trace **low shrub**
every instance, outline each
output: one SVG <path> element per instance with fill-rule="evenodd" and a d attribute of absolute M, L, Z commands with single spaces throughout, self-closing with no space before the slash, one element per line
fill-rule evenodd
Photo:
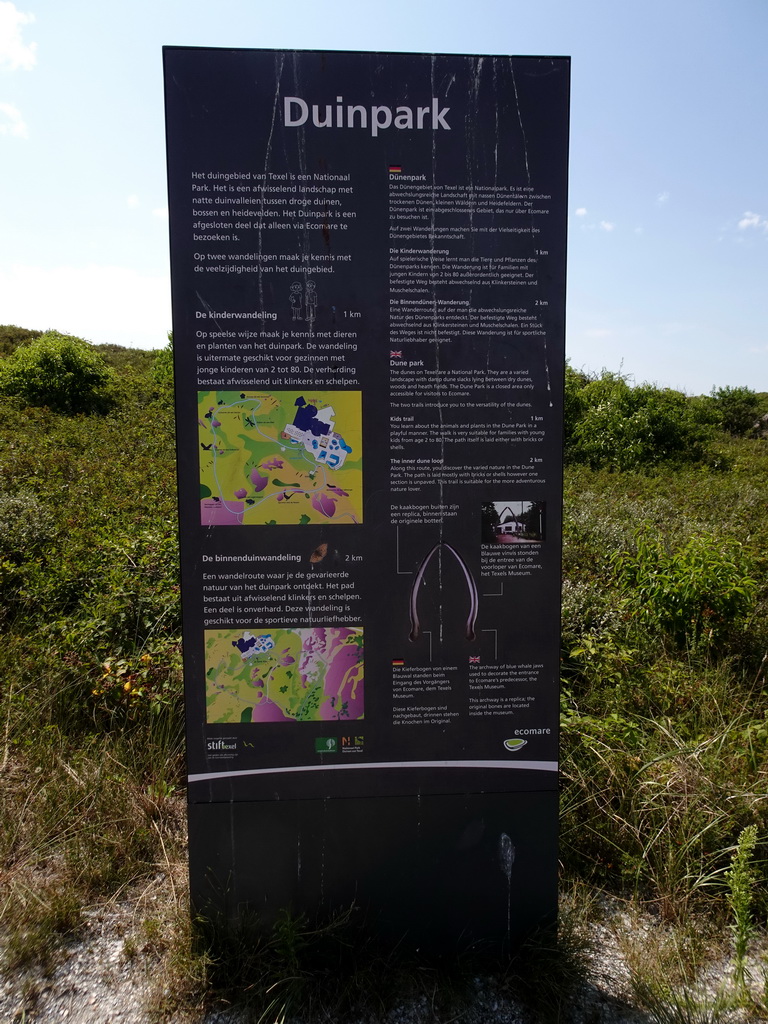
<path fill-rule="evenodd" d="M 619 585 L 639 616 L 660 626 L 678 647 L 718 649 L 729 634 L 743 626 L 756 601 L 757 585 L 743 547 L 736 541 L 721 541 L 712 535 L 693 536 L 681 549 L 671 550 L 659 533 L 646 525 L 637 532 L 633 550 L 616 553 L 612 559 Z"/>
<path fill-rule="evenodd" d="M 68 414 L 103 412 L 110 404 L 108 391 L 111 375 L 107 366 L 90 344 L 82 339 L 54 331 L 49 331 L 25 345 L 19 346 L 0 366 L 0 393 L 9 396 L 16 396 L 31 405 L 46 406 L 57 412 Z"/>
<path fill-rule="evenodd" d="M 720 429 L 735 436 L 743 436 L 752 428 L 761 411 L 761 398 L 749 387 L 726 387 L 712 389 L 708 404 L 714 421 Z"/>
<path fill-rule="evenodd" d="M 654 467 L 663 464 L 678 465 L 703 460 L 712 431 L 707 418 L 682 392 L 659 388 L 649 383 L 633 386 L 625 375 L 604 371 L 600 375 L 590 376 L 572 371 L 566 375 L 565 402 L 565 461 L 618 470 Z"/>

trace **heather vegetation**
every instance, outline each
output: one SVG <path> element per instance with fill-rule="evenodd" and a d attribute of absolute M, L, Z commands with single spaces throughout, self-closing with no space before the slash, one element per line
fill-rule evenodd
<path fill-rule="evenodd" d="M 615 938 L 625 949 L 636 999 L 660 1020 L 714 1019 L 736 1006 L 766 1013 L 764 981 L 751 956 L 768 911 L 766 778 L 768 774 L 768 444 L 752 427 L 768 408 L 768 396 L 743 388 L 721 388 L 697 399 L 610 373 L 588 374 L 568 369 L 566 393 L 566 453 L 562 657 L 562 844 L 564 923 L 559 946 L 535 944 L 503 967 L 510 985 L 524 985 L 539 957 L 549 957 L 544 973 L 565 992 L 583 921 L 600 915 L 596 894 L 651 913 L 665 930 L 650 954 L 631 930 Z M 170 347 L 147 353 L 90 344 L 63 335 L 0 327 L 0 671 L 0 946 L 7 971 L 56 961 L 67 938 L 77 934 L 85 908 L 128 895 L 143 908 L 139 952 L 162 966 L 163 990 L 154 1009 L 159 1019 L 185 1004 L 246 991 L 260 1010 L 315 999 L 344 956 L 346 987 L 334 989 L 337 1011 L 366 999 L 387 1000 L 379 982 L 394 964 L 370 959 L 356 976 L 349 966 L 348 917 L 319 929 L 289 917 L 257 948 L 230 935 L 226 950 L 186 927 L 181 685 Z M 713 996 L 697 984 L 707 962 L 730 957 L 733 982 Z M 397 965 L 402 985 L 437 985 L 437 974 L 406 972 Z"/>

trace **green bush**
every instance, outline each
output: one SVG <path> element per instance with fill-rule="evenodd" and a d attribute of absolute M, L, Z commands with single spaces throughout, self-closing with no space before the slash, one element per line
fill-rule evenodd
<path fill-rule="evenodd" d="M 585 387 L 592 379 L 587 374 L 575 370 L 570 364 L 566 362 L 564 385 L 564 429 L 565 447 L 567 453 L 573 442 L 576 427 L 585 409 L 585 402 L 583 392 Z"/>
<path fill-rule="evenodd" d="M 67 414 L 103 412 L 109 407 L 109 386 L 112 375 L 103 360 L 88 342 L 76 337 L 50 331 L 20 347 L 0 366 L 0 393 L 7 396 L 15 396 L 34 406 L 47 406 L 54 411 Z"/>
<path fill-rule="evenodd" d="M 150 372 L 154 361 L 154 352 L 150 350 L 138 349 L 111 343 L 93 345 L 93 351 L 104 360 L 105 364 L 113 370 L 129 379 L 136 375 L 144 375 Z"/>
<path fill-rule="evenodd" d="M 159 402 L 169 409 L 173 408 L 175 392 L 174 369 L 173 333 L 168 332 L 168 344 L 162 349 L 157 350 L 153 353 L 153 362 L 148 375 L 152 385 L 153 391 Z"/>
<path fill-rule="evenodd" d="M 0 623 L 11 615 L 24 608 L 26 587 L 31 570 L 44 561 L 46 549 L 55 536 L 55 523 L 49 509 L 32 493 L 25 490 L 14 494 L 0 493 Z"/>
<path fill-rule="evenodd" d="M 747 387 L 727 387 L 713 388 L 709 401 L 710 407 L 714 421 L 721 429 L 735 436 L 742 436 L 750 430 L 759 416 L 761 403 L 759 396 L 751 389 Z"/>
<path fill-rule="evenodd" d="M 19 327 L 15 325 L 0 325 L 0 355 L 5 356 L 9 355 L 14 352 L 16 348 L 23 344 L 41 336 L 42 332 L 38 330 L 32 330 Z"/>
<path fill-rule="evenodd" d="M 46 505 L 30 492 L 25 490 L 14 494 L 0 493 L 0 558 L 8 559 L 17 565 L 40 554 L 40 550 L 50 541 L 54 533 L 53 517 Z"/>
<path fill-rule="evenodd" d="M 593 468 L 605 467 L 614 470 L 655 467 L 661 464 L 680 464 L 699 461 L 704 457 L 711 431 L 707 418 L 682 392 L 662 388 L 646 383 L 633 387 L 625 376 L 607 371 L 592 378 L 569 369 L 566 375 L 565 399 L 566 461 L 586 464 Z"/>
<path fill-rule="evenodd" d="M 155 350 L 152 367 L 150 372 L 153 380 L 157 383 L 172 389 L 174 384 L 174 365 L 173 332 L 168 332 L 168 344 L 162 349 Z"/>
<path fill-rule="evenodd" d="M 713 535 L 692 536 L 680 550 L 671 551 L 656 531 L 646 526 L 637 532 L 635 550 L 617 553 L 613 559 L 619 584 L 642 618 L 657 623 L 680 648 L 703 645 L 714 650 L 733 629 L 743 625 L 756 600 L 757 584 L 751 575 L 747 557 L 741 545 L 733 541 L 720 543 Z"/>

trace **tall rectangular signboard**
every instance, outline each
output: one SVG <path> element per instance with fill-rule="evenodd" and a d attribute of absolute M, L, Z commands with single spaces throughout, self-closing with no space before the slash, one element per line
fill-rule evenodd
<path fill-rule="evenodd" d="M 245 905 L 269 918 L 283 905 L 318 915 L 357 901 L 380 931 L 421 941 L 500 940 L 555 916 L 562 412 L 569 61 L 565 58 L 196 49 L 166 48 L 165 65 L 182 560 L 192 896 L 196 907 L 235 916 Z"/>

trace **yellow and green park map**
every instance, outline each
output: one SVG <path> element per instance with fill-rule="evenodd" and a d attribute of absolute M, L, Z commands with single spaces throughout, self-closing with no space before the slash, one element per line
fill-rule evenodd
<path fill-rule="evenodd" d="M 200 391 L 198 418 L 200 441 L 201 524 L 206 526 L 329 523 L 357 524 L 362 522 L 362 448 L 361 393 L 353 391 L 318 392 L 280 391 L 264 392 Z"/>

